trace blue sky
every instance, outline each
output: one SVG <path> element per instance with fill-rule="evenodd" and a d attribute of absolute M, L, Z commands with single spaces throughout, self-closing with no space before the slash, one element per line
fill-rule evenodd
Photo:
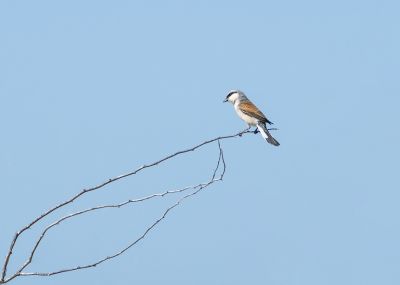
<path fill-rule="evenodd" d="M 230 89 L 242 89 L 280 129 L 273 134 L 282 145 L 277 149 L 253 135 L 222 142 L 228 171 L 222 183 L 215 184 L 177 208 L 142 242 L 119 258 L 95 268 L 51 277 L 25 277 L 14 280 L 14 284 L 69 284 L 73 283 L 122 284 L 399 284 L 400 248 L 399 170 L 400 42 L 399 1 L 5 1 L 0 1 L 0 101 L 1 141 L 0 255 L 4 257 L 14 232 L 45 210 L 83 189 L 210 138 L 233 133 L 246 127 L 236 116 L 231 105 L 221 103 Z M 118 210 L 102 211 L 61 225 L 44 240 L 29 271 L 48 271 L 88 262 L 107 255 L 127 244 L 173 200 L 166 199 Z M 215 143 L 197 153 L 190 154 L 88 196 L 31 230 L 19 243 L 10 270 L 22 260 L 41 227 L 68 213 L 90 206 L 123 200 L 206 181 L 213 169 L 218 153 Z"/>

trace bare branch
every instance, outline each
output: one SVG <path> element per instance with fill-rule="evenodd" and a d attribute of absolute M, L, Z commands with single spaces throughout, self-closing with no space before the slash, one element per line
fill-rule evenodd
<path fill-rule="evenodd" d="M 109 179 L 93 187 L 85 189 L 63 202 L 43 213 L 18 231 L 17 231 L 12 240 L 4 262 L 1 274 L 0 284 L 8 282 L 19 276 L 38 275 L 45 275 L 47 276 L 80 269 L 97 266 L 100 263 L 118 256 L 127 250 L 145 237 L 149 231 L 155 227 L 160 221 L 164 219 L 169 212 L 187 198 L 194 195 L 215 182 L 222 180 L 226 169 L 226 165 L 220 141 L 226 139 L 240 137 L 244 134 L 253 133 L 247 129 L 232 135 L 221 136 L 203 142 L 193 147 L 176 152 L 152 163 L 142 166 L 133 171 Z M 173 205 L 166 210 L 163 215 L 148 228 L 141 237 L 119 252 L 113 255 L 107 257 L 95 263 L 87 265 L 59 271 L 47 273 L 30 273 L 22 272 L 33 260 L 36 250 L 48 231 L 55 226 L 71 218 L 90 212 L 107 208 L 119 208 L 129 204 L 147 200 L 156 197 L 162 197 L 169 194 L 176 193 L 180 193 L 191 189 L 195 190 L 180 199 Z M 155 194 L 135 200 L 130 200 L 114 205 L 103 205 L 84 210 L 65 216 L 51 224 L 44 229 L 31 252 L 29 257 L 16 273 L 6 279 L 8 265 L 18 239 L 21 234 L 41 220 L 57 210 L 73 202 L 88 193 L 102 188 L 112 183 L 136 174 L 144 169 L 156 166 L 166 161 L 175 157 L 198 149 L 216 141 L 218 142 L 219 154 L 217 165 L 209 182 L 176 190 L 168 191 L 159 194 Z M 222 162 L 222 172 L 218 178 L 214 178 Z"/>
<path fill-rule="evenodd" d="M 91 212 L 103 209 L 118 208 L 131 204 L 145 201 L 157 197 L 163 197 L 169 194 L 181 193 L 190 189 L 195 189 L 205 185 L 204 183 L 193 186 L 190 186 L 175 190 L 169 190 L 162 193 L 153 194 L 148 196 L 136 199 L 130 199 L 126 201 L 122 202 L 118 204 L 102 205 L 90 208 L 73 213 L 65 216 L 59 219 L 48 226 L 43 230 L 39 238 L 36 242 L 31 252 L 29 257 L 23 265 L 17 272 L 23 271 L 32 261 L 38 247 L 49 230 L 58 225 L 69 219 Z"/>
<path fill-rule="evenodd" d="M 167 216 L 170 211 L 182 203 L 186 199 L 195 195 L 212 184 L 223 179 L 226 166 L 224 161 L 223 152 L 220 144 L 218 140 L 219 156 L 217 164 L 210 181 L 193 186 L 176 190 L 168 191 L 159 194 L 155 194 L 142 198 L 134 200 L 129 200 L 119 204 L 113 205 L 107 205 L 95 207 L 71 214 L 64 217 L 51 224 L 43 231 L 32 252 L 30 257 L 21 269 L 13 276 L 6 280 L 7 282 L 18 276 L 49 276 L 94 267 L 102 263 L 117 257 L 124 253 L 140 241 L 145 238 L 150 231 Z M 60 270 L 49 272 L 22 272 L 31 261 L 35 251 L 43 237 L 49 229 L 68 219 L 88 212 L 106 208 L 118 208 L 129 204 L 146 200 L 156 197 L 164 196 L 170 193 L 180 193 L 189 189 L 193 189 L 196 190 L 182 197 L 170 207 L 165 210 L 160 218 L 159 218 L 148 227 L 139 238 L 132 242 L 121 250 L 109 256 L 103 258 L 95 262 L 88 264 Z M 220 167 L 222 160 L 222 171 L 219 177 L 216 179 L 216 175 Z"/>

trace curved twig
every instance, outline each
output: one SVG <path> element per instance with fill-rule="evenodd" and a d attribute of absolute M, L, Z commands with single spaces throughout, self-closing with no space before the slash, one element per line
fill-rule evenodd
<path fill-rule="evenodd" d="M 176 152 L 150 164 L 144 165 L 131 172 L 111 178 L 102 183 L 90 188 L 85 189 L 38 216 L 31 222 L 16 232 L 12 240 L 3 265 L 1 273 L 0 284 L 6 283 L 19 276 L 39 275 L 43 276 L 47 276 L 80 269 L 97 266 L 107 260 L 117 257 L 130 248 L 145 237 L 149 231 L 155 227 L 159 222 L 165 218 L 168 213 L 186 199 L 196 194 L 205 188 L 217 181 L 221 181 L 225 173 L 226 167 L 222 148 L 220 144 L 221 140 L 239 137 L 246 133 L 253 133 L 247 129 L 232 135 L 220 136 L 203 142 L 190 148 Z M 128 204 L 174 193 L 183 192 L 190 189 L 196 190 L 179 199 L 176 203 L 169 207 L 160 218 L 153 223 L 139 238 L 118 253 L 107 257 L 97 262 L 88 265 L 46 273 L 34 273 L 22 272 L 32 261 L 36 251 L 39 245 L 48 231 L 55 226 L 66 220 L 79 215 L 97 210 L 107 208 L 118 208 Z M 218 142 L 219 152 L 219 157 L 217 165 L 209 182 L 176 190 L 168 191 L 159 194 L 155 194 L 135 200 L 129 200 L 119 204 L 98 206 L 65 216 L 51 224 L 44 229 L 31 252 L 29 257 L 16 273 L 6 279 L 8 265 L 17 241 L 21 234 L 41 220 L 55 211 L 73 202 L 87 193 L 95 191 L 121 179 L 134 175 L 143 170 L 157 165 L 177 156 L 193 151 L 216 141 Z M 222 163 L 222 172 L 217 179 L 216 174 Z"/>
<path fill-rule="evenodd" d="M 107 205 L 95 207 L 74 213 L 66 216 L 49 225 L 42 233 L 35 245 L 29 259 L 25 263 L 23 267 L 15 274 L 4 282 L 7 282 L 19 276 L 50 276 L 73 271 L 94 267 L 102 263 L 117 257 L 124 253 L 140 241 L 159 223 L 164 219 L 170 211 L 182 203 L 186 199 L 195 195 L 212 184 L 223 179 L 225 173 L 226 165 L 224 160 L 223 151 L 218 140 L 219 154 L 218 161 L 211 178 L 207 183 L 203 183 L 193 186 L 165 192 L 160 194 L 155 194 L 134 200 L 129 200 L 119 204 L 111 205 Z M 118 208 L 133 203 L 148 200 L 154 197 L 164 196 L 170 193 L 180 193 L 189 189 L 193 189 L 196 190 L 182 197 L 176 202 L 165 210 L 160 218 L 159 218 L 154 222 L 134 241 L 129 244 L 121 250 L 109 256 L 103 258 L 95 262 L 70 268 L 49 272 L 22 272 L 32 260 L 34 254 L 39 244 L 47 232 L 49 230 L 53 227 L 70 218 L 93 211 L 106 208 Z M 220 168 L 222 163 L 222 170 L 220 176 L 216 179 L 217 172 Z"/>

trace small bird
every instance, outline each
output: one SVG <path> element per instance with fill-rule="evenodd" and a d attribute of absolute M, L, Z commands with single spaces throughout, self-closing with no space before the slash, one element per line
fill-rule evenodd
<path fill-rule="evenodd" d="M 280 146 L 279 142 L 270 134 L 266 126 L 266 123 L 271 124 L 273 123 L 266 118 L 266 117 L 247 97 L 242 91 L 238 90 L 231 90 L 228 94 L 223 102 L 231 102 L 234 106 L 236 112 L 241 119 L 246 122 L 249 126 L 247 130 L 254 126 L 256 127 L 255 134 L 259 131 L 264 139 L 269 143 L 275 146 Z"/>

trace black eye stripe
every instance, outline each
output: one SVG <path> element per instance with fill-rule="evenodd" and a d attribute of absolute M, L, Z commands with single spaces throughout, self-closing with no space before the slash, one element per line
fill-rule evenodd
<path fill-rule="evenodd" d="M 235 91 L 231 91 L 231 93 L 230 91 L 226 97 L 227 98 L 228 98 L 235 93 L 237 92 Z"/>

